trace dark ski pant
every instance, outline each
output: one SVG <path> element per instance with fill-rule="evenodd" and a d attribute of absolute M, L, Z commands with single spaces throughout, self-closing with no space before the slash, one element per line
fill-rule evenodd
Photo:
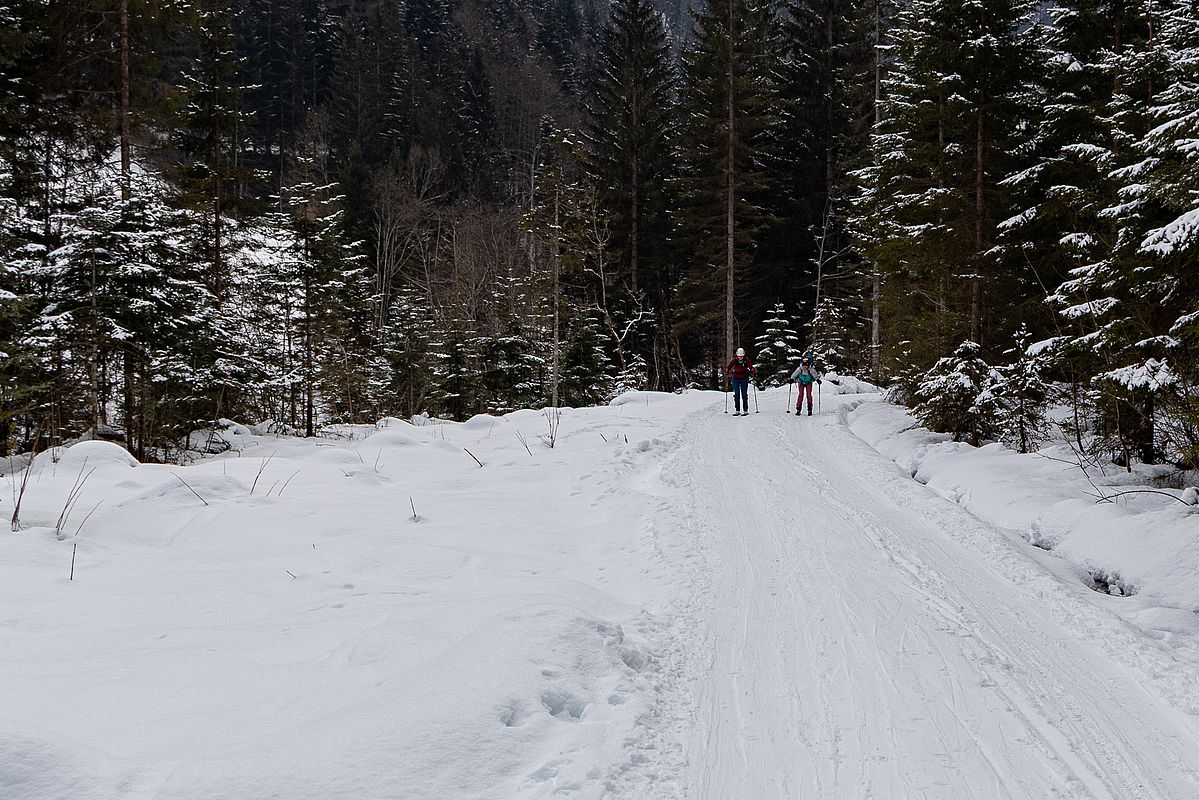
<path fill-rule="evenodd" d="M 796 407 L 797 412 L 801 410 L 803 399 L 806 393 L 808 406 L 808 410 L 811 411 L 813 406 L 813 384 L 809 383 L 797 382 L 798 392 Z"/>
<path fill-rule="evenodd" d="M 735 411 L 740 412 L 744 404 L 744 410 L 748 412 L 748 393 L 749 377 L 743 379 L 735 378 L 730 380 L 734 397 Z"/>

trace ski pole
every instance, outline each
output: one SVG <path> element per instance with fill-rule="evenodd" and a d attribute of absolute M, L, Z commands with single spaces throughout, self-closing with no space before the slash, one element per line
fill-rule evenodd
<path fill-rule="evenodd" d="M 820 413 L 821 407 L 822 383 L 818 383 L 817 392 L 817 412 Z"/>
<path fill-rule="evenodd" d="M 729 384 L 726 378 L 726 386 L 724 392 L 724 413 L 727 414 L 728 412 L 728 390 Z"/>
<path fill-rule="evenodd" d="M 754 384 L 755 414 L 760 413 L 758 402 L 758 389 L 755 379 Z"/>
<path fill-rule="evenodd" d="M 790 414 L 790 402 L 792 390 L 792 384 L 789 380 L 788 385 L 788 394 L 786 412 L 788 414 Z"/>

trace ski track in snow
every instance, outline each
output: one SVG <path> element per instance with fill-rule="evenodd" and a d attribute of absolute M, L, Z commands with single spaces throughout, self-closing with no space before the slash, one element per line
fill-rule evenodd
<path fill-rule="evenodd" d="M 1088 589 L 1063 585 L 1000 533 L 918 484 L 847 431 L 839 399 L 831 399 L 831 410 L 811 418 L 772 414 L 735 418 L 709 414 L 692 417 L 689 441 L 677 461 L 686 490 L 677 513 L 694 515 L 708 581 L 698 611 L 705 619 L 690 671 L 692 715 L 687 798 L 833 799 L 902 798 L 1066 798 L 1183 800 L 1199 796 L 1199 740 L 1196 721 L 1146 689 L 1138 657 L 1172 681 L 1199 683 L 1194 663 L 1178 660 L 1085 597 Z M 1127 646 L 1145 651 L 1120 661 L 1108 648 Z"/>

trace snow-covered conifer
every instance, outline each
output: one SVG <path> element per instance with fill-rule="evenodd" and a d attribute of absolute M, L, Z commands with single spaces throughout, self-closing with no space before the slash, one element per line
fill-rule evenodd
<path fill-rule="evenodd" d="M 793 320 L 787 313 L 784 304 L 776 303 L 763 321 L 763 332 L 755 339 L 755 357 L 759 380 L 764 387 L 783 385 L 804 352 Z"/>
<path fill-rule="evenodd" d="M 985 439 L 994 438 L 998 431 L 998 401 L 994 392 L 1000 377 L 996 371 L 982 359 L 980 346 L 966 340 L 960 344 L 951 356 L 941 358 L 922 378 L 914 394 L 912 412 L 921 423 L 932 430 L 952 434 L 955 441 L 968 441 L 977 446 Z"/>
<path fill-rule="evenodd" d="M 1021 453 L 1031 452 L 1049 437 L 1047 408 L 1054 394 L 1053 386 L 1044 378 L 1047 368 L 1046 348 L 1031 346 L 1031 335 L 1023 325 L 1014 337 L 1014 346 L 1005 353 L 1011 362 L 998 368 L 1001 378 L 991 391 L 998 401 L 998 424 L 1003 442 Z"/>

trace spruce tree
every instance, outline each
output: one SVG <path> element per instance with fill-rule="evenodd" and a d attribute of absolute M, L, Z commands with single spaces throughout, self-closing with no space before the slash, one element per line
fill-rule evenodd
<path fill-rule="evenodd" d="M 670 287 L 669 266 L 664 245 L 669 234 L 667 182 L 673 171 L 672 139 L 674 130 L 676 79 L 667 31 L 661 13 L 647 0 L 619 0 L 611 6 L 609 23 L 600 37 L 587 123 L 587 158 L 592 180 L 599 186 L 602 201 L 608 209 L 614 236 L 610 246 L 620 255 L 621 273 L 634 296 L 644 293 L 656 307 L 665 305 Z"/>
<path fill-rule="evenodd" d="M 1031 334 L 1023 325 L 1014 336 L 1014 346 L 1004 354 L 1012 361 L 997 369 L 1001 377 L 992 393 L 998 401 L 998 422 L 1001 439 L 1005 444 L 1021 453 L 1030 453 L 1049 438 L 1048 404 L 1055 394 L 1053 388 L 1045 377 L 1048 367 L 1045 349 L 1031 347 Z"/>
<path fill-rule="evenodd" d="M 779 43 L 776 8 L 767 0 L 716 0 L 695 15 L 694 37 L 682 54 L 683 72 L 680 188 L 682 192 L 680 226 L 693 263 L 680 290 L 679 330 L 707 343 L 720 360 L 731 356 L 739 341 L 739 324 L 748 322 L 743 315 L 757 303 L 752 288 L 757 278 L 753 253 L 764 217 L 761 211 L 771 186 L 767 155 L 771 127 L 777 124 L 778 91 L 772 60 Z"/>
<path fill-rule="evenodd" d="M 978 447 L 984 439 L 994 438 L 998 431 L 998 401 L 993 391 L 999 380 L 999 374 L 983 360 L 980 346 L 966 340 L 956 348 L 952 355 L 939 359 L 933 367 L 921 377 L 913 397 L 912 414 L 924 425 L 932 430 L 952 434 L 954 441 L 966 441 Z"/>
<path fill-rule="evenodd" d="M 796 330 L 796 326 L 782 303 L 776 303 L 761 324 L 764 331 L 755 339 L 755 363 L 759 380 L 764 387 L 777 386 L 786 383 L 795 365 L 803 354 L 802 344 Z"/>
<path fill-rule="evenodd" d="M 609 359 L 605 351 L 603 337 L 595 320 L 584 313 L 575 315 L 568 328 L 562 356 L 560 389 L 561 405 L 578 407 L 605 403 L 613 397 L 615 383 Z"/>
<path fill-rule="evenodd" d="M 1166 88 L 1175 48 L 1164 35 L 1170 14 L 1159 5 L 1140 3 L 1118 9 L 1113 19 L 1096 23 L 1106 35 L 1100 57 L 1106 79 L 1098 116 L 1103 144 L 1075 149 L 1092 159 L 1100 175 L 1072 196 L 1084 199 L 1086 214 L 1099 222 L 1091 227 L 1068 232 L 1062 241 L 1068 245 L 1069 271 L 1049 300 L 1075 334 L 1069 348 L 1074 372 L 1084 380 L 1091 377 L 1096 404 L 1100 445 L 1127 466 L 1135 457 L 1150 463 L 1160 456 L 1156 426 L 1159 395 L 1174 381 L 1168 363 L 1172 341 L 1169 333 L 1186 301 L 1188 281 L 1193 272 L 1184 267 L 1185 256 L 1157 236 L 1175 219 L 1180 207 L 1170 208 L 1162 202 L 1171 192 L 1157 193 L 1150 177 L 1157 166 L 1166 163 L 1154 150 L 1153 131 L 1170 129 L 1153 109 Z"/>
<path fill-rule="evenodd" d="M 785 177 L 771 205 L 779 221 L 770 227 L 763 248 L 777 251 L 774 258 L 784 266 L 771 282 L 780 297 L 813 307 L 827 295 L 843 302 L 860 291 L 866 269 L 852 235 L 852 192 L 857 188 L 853 173 L 866 163 L 871 126 L 875 123 L 876 54 L 886 1 L 857 4 L 836 0 L 786 2 L 783 23 L 784 50 L 779 60 L 781 86 L 780 123 L 772 149 L 772 167 Z"/>
<path fill-rule="evenodd" d="M 231 218 L 245 201 L 240 186 L 250 173 L 240 164 L 241 150 L 249 119 L 243 104 L 244 87 L 241 75 L 246 60 L 238 52 L 233 26 L 234 10 L 222 0 L 201 0 L 193 9 L 191 31 L 196 50 L 192 67 L 185 76 L 184 95 L 186 99 L 179 119 L 178 146 L 187 158 L 178 175 L 182 190 L 181 200 L 185 206 L 203 212 L 205 224 L 199 241 L 194 242 L 199 254 L 209 264 L 209 289 L 219 301 L 225 299 L 230 279 L 229 252 L 235 248 L 229 241 L 232 233 Z"/>
<path fill-rule="evenodd" d="M 956 0 L 920 0 L 903 6 L 896 15 L 892 63 L 884 86 L 887 96 L 872 144 L 879 160 L 863 223 L 877 233 L 870 253 L 885 275 L 884 310 L 897 327 L 922 346 L 914 353 L 918 363 L 927 364 L 964 337 L 981 340 L 989 298 L 1005 298 L 1013 283 L 1009 265 L 995 246 L 998 222 L 1008 218 L 1011 205 L 1004 179 L 1023 166 L 1020 147 L 1026 136 L 1023 117 L 1032 60 L 1029 31 L 1036 28 L 1032 5 L 1022 0 L 989 0 L 967 3 Z"/>
<path fill-rule="evenodd" d="M 469 334 L 467 322 L 449 316 L 441 320 L 439 326 L 429 344 L 429 365 L 431 384 L 428 396 L 431 411 L 436 415 L 455 420 L 465 419 L 482 410 L 477 366 L 479 357 L 475 348 L 478 340 Z"/>

